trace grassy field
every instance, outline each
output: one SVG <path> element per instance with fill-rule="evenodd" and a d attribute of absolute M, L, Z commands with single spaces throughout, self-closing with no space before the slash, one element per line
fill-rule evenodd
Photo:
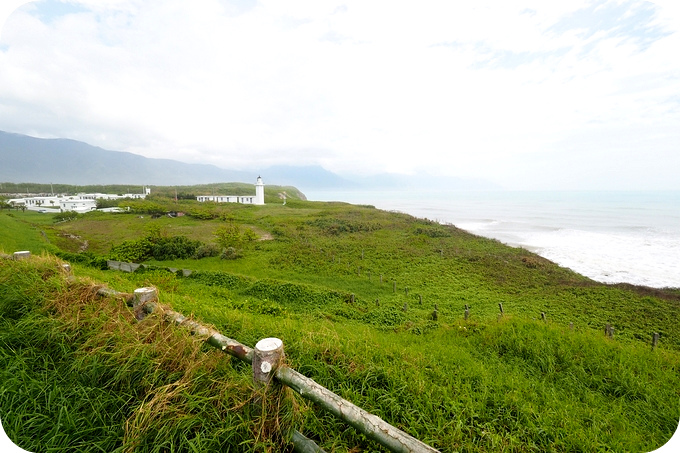
<path fill-rule="evenodd" d="M 184 278 L 161 269 L 130 274 L 98 269 L 71 259 L 79 283 L 68 285 L 51 254 L 28 262 L 0 261 L 2 384 L 0 415 L 7 432 L 22 447 L 39 452 L 74 444 L 91 451 L 209 451 L 278 451 L 286 448 L 264 434 L 258 417 L 250 412 L 250 370 L 152 319 L 137 325 L 118 300 L 96 300 L 88 288 L 100 283 L 124 292 L 151 285 L 158 288 L 162 302 L 215 327 L 226 335 L 252 347 L 261 338 L 275 336 L 284 340 L 289 365 L 328 388 L 442 451 L 652 451 L 672 437 L 680 418 L 680 291 L 596 283 L 528 252 L 423 219 L 348 204 L 311 202 L 292 198 L 283 206 L 269 198 L 267 206 L 222 205 L 197 206 L 190 201 L 164 202 L 175 211 L 204 210 L 200 216 L 154 218 L 142 212 L 111 215 L 89 214 L 64 223 L 52 223 L 50 215 L 16 212 L 0 213 L 0 249 L 74 254 L 85 249 L 89 256 L 109 256 L 127 241 L 128 249 L 144 245 L 142 238 L 170 238 L 183 235 L 206 244 L 215 242 L 217 232 L 226 226 L 255 232 L 256 240 L 234 240 L 232 257 L 146 261 L 150 266 L 193 269 L 192 275 Z M 292 425 L 327 451 L 381 451 L 380 447 L 295 395 L 290 395 Z M 650 349 L 652 332 L 661 332 L 659 348 Z M 616 327 L 613 340 L 603 335 L 606 322 Z M 463 319 L 466 304 L 471 316 Z M 505 314 L 499 319 L 499 302 Z"/>

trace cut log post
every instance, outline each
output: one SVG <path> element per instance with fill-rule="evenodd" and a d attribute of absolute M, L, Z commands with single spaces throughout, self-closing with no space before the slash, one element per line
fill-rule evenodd
<path fill-rule="evenodd" d="M 145 318 L 147 313 L 143 308 L 149 303 L 155 303 L 158 299 L 158 293 L 156 288 L 150 287 L 142 287 L 134 290 L 134 296 L 132 302 L 132 307 L 134 311 L 136 319 L 141 320 Z"/>
<path fill-rule="evenodd" d="M 468 305 L 465 305 L 464 318 L 466 320 L 468 320 L 470 312 L 469 309 Z"/>
<path fill-rule="evenodd" d="M 29 258 L 31 256 L 31 252 L 29 251 L 18 251 L 13 253 L 13 259 L 17 261 Z"/>
<path fill-rule="evenodd" d="M 339 418 L 362 433 L 368 438 L 377 442 L 392 452 L 435 453 L 439 451 L 389 424 L 376 415 L 371 414 L 320 385 L 311 379 L 286 366 L 281 366 L 276 372 L 276 377 L 279 381 L 288 386 L 303 397 L 317 404 L 322 408 Z"/>
<path fill-rule="evenodd" d="M 253 379 L 256 389 L 260 389 L 269 385 L 284 357 L 283 342 L 277 338 L 266 338 L 259 341 L 255 346 L 252 363 Z"/>
<path fill-rule="evenodd" d="M 652 349 L 654 349 L 657 347 L 660 334 L 656 332 L 652 334 Z"/>
<path fill-rule="evenodd" d="M 605 335 L 610 338 L 613 338 L 614 334 L 614 328 L 611 324 L 607 323 L 605 327 Z"/>

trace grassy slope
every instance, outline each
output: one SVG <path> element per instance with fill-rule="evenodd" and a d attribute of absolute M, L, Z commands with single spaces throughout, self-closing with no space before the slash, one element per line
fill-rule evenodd
<path fill-rule="evenodd" d="M 159 286 L 163 300 L 179 310 L 214 324 L 225 334 L 251 345 L 264 336 L 279 336 L 284 340 L 292 366 L 365 408 L 443 450 L 495 451 L 504 447 L 510 451 L 555 450 L 562 451 L 603 449 L 647 451 L 662 445 L 677 427 L 680 365 L 677 293 L 645 294 L 630 289 L 597 284 L 527 252 L 404 215 L 339 204 L 290 201 L 286 207 L 270 205 L 264 207 L 222 206 L 226 218 L 276 238 L 247 246 L 240 260 L 203 259 L 162 265 L 224 271 L 244 276 L 245 285 L 226 286 L 200 279 L 180 279 L 168 273 L 123 274 L 76 267 L 76 271 L 124 291 L 151 284 Z M 147 223 L 158 222 L 171 234 L 184 233 L 206 241 L 221 222 L 188 219 L 138 219 L 127 215 L 112 217 L 92 216 L 59 225 L 55 231 L 43 225 L 53 243 L 61 231 L 84 237 L 102 253 L 113 243 L 142 234 Z M 370 447 L 364 439 L 314 409 L 302 404 L 300 429 L 331 452 Z M 299 299 L 253 290 L 257 284 L 279 289 L 284 282 L 303 284 Z M 323 304 L 305 304 L 307 293 L 329 289 L 346 295 Z M 647 343 L 652 331 L 662 331 L 662 347 L 652 353 Z M 615 342 L 604 339 L 600 332 L 605 322 L 612 322 L 617 329 Z M 500 301 L 507 315 L 502 322 L 495 321 Z M 471 306 L 471 320 L 462 320 L 463 304 Z M 428 320 L 435 303 L 439 308 L 438 322 Z M 28 239 L 40 241 L 40 232 L 24 230 Z M 548 324 L 535 321 L 543 310 L 548 316 Z M 4 224 L 16 223 L 23 214 L 17 214 Z M 8 252 L 25 244 L 19 239 Z M 576 331 L 567 329 L 568 322 L 575 322 Z M 355 294 L 354 304 L 345 296 Z M 25 219 L 36 222 L 45 216 Z"/>

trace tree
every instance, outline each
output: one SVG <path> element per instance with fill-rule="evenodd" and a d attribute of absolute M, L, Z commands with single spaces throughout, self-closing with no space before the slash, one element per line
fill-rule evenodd
<path fill-rule="evenodd" d="M 216 238 L 216 242 L 224 249 L 231 248 L 229 247 L 236 248 L 240 247 L 243 241 L 243 237 L 238 226 L 232 223 L 227 224 L 217 229 L 214 233 Z"/>

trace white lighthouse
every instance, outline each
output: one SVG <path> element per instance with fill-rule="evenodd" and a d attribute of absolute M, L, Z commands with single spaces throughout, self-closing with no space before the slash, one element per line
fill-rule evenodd
<path fill-rule="evenodd" d="M 259 205 L 263 205 L 265 204 L 264 197 L 264 184 L 261 177 L 259 175 L 258 177 L 255 186 L 256 191 L 254 203 L 253 204 Z"/>

